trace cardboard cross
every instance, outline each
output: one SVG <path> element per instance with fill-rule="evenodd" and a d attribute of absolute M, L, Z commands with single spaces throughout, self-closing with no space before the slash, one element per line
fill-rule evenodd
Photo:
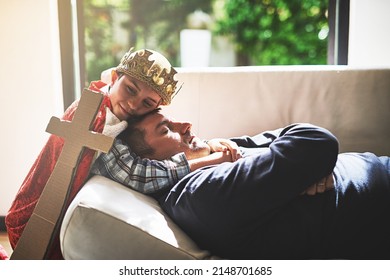
<path fill-rule="evenodd" d="M 55 117 L 52 117 L 47 127 L 46 131 L 64 138 L 65 142 L 63 148 L 56 165 L 51 175 L 48 180 L 36 206 L 10 259 L 23 259 L 27 260 L 40 259 L 44 259 L 48 248 L 50 247 L 54 234 L 62 219 L 63 210 L 70 187 L 71 187 L 74 174 L 77 169 L 79 158 L 83 151 L 84 147 L 104 152 L 108 152 L 112 145 L 114 139 L 110 137 L 90 131 L 103 98 L 102 94 L 93 92 L 85 89 L 80 100 L 72 122 L 63 121 Z"/>

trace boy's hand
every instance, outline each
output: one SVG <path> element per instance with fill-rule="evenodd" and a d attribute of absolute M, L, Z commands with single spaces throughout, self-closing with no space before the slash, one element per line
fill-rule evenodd
<path fill-rule="evenodd" d="M 240 150 L 237 144 L 234 142 L 228 139 L 219 138 L 215 138 L 205 142 L 209 145 L 211 152 L 225 152 L 229 151 L 231 155 L 232 159 L 232 161 L 235 161 L 242 157 L 241 154 Z"/>

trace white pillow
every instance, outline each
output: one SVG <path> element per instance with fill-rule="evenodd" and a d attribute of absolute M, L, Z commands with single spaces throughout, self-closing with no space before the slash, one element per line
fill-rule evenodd
<path fill-rule="evenodd" d="M 140 260 L 155 259 L 207 259 L 212 258 L 208 251 L 200 250 L 197 246 L 161 209 L 157 201 L 152 198 L 125 187 L 120 184 L 101 176 L 94 176 L 84 186 L 72 202 L 66 213 L 61 227 L 60 238 L 62 252 L 65 259 L 136 259 Z"/>

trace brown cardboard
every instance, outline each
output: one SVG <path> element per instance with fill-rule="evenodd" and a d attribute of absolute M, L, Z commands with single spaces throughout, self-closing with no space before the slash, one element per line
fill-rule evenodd
<path fill-rule="evenodd" d="M 52 117 L 47 127 L 46 131 L 64 138 L 65 142 L 62 151 L 55 167 L 44 189 L 38 202 L 10 259 L 44 259 L 46 252 L 49 247 L 56 229 L 62 221 L 63 209 L 69 188 L 72 183 L 74 173 L 77 169 L 79 158 L 85 146 L 86 147 L 104 152 L 108 152 L 112 145 L 114 139 L 110 137 L 90 131 L 103 98 L 102 94 L 93 92 L 85 89 L 80 100 L 72 122 L 63 121 L 55 117 Z"/>

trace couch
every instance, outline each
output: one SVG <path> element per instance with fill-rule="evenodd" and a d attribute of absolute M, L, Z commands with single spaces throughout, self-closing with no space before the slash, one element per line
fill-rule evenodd
<path fill-rule="evenodd" d="M 346 66 L 276 66 L 258 67 L 205 68 L 182 68 L 177 75 L 183 87 L 170 106 L 163 109 L 164 113 L 168 114 L 179 120 L 184 119 L 193 122 L 193 130 L 197 135 L 206 139 L 217 137 L 227 137 L 256 134 L 261 131 L 282 127 L 294 122 L 308 122 L 327 128 L 337 136 L 340 143 L 340 152 L 360 152 L 369 151 L 381 155 L 390 155 L 389 137 L 390 133 L 390 69 L 360 68 L 353 68 Z M 204 248 L 199 248 L 159 207 L 156 201 L 151 198 L 131 190 L 106 178 L 95 176 L 90 179 L 76 197 L 68 209 L 62 223 L 60 236 L 62 251 L 65 259 L 218 259 Z"/>

